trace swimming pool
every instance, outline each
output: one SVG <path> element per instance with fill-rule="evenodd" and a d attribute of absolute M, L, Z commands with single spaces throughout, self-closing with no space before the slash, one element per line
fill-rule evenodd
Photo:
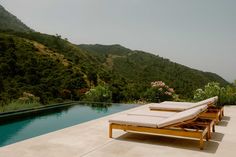
<path fill-rule="evenodd" d="M 52 112 L 47 113 L 43 115 L 36 115 L 24 118 L 19 119 L 19 120 L 4 124 L 0 125 L 0 147 L 4 146 L 20 141 L 34 137 L 54 131 L 68 127 L 88 121 L 109 115 L 115 113 L 129 109 L 140 106 L 136 104 L 107 104 L 103 105 L 97 104 L 83 104 L 77 103 L 77 104 L 64 107 L 57 108 Z"/>

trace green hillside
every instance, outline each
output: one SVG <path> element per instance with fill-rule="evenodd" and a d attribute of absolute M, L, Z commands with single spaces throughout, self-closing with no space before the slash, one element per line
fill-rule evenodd
<path fill-rule="evenodd" d="M 147 85 L 151 82 L 157 80 L 161 80 L 165 82 L 172 87 L 174 87 L 178 93 L 184 96 L 191 97 L 194 90 L 198 88 L 203 86 L 209 82 L 215 81 L 221 83 L 223 86 L 229 84 L 223 78 L 214 73 L 204 72 L 197 70 L 172 62 L 169 60 L 146 52 L 140 51 L 133 51 L 119 45 L 84 45 L 79 45 L 79 47 L 87 51 L 99 60 L 108 68 L 119 74 L 130 82 L 132 82 L 138 85 L 143 84 Z"/>
<path fill-rule="evenodd" d="M 86 76 L 79 67 L 73 66 L 73 63 L 68 60 L 61 54 L 57 53 L 45 46 L 38 42 L 10 35 L 4 33 L 0 33 L 0 87 L 0 100 L 3 103 L 8 103 L 9 100 L 17 99 L 21 96 L 23 92 L 29 92 L 39 97 L 42 103 L 47 103 L 52 100 L 69 98 L 72 96 L 64 92 L 69 90 L 73 97 L 78 96 L 81 94 L 74 90 L 85 88 L 89 87 L 88 86 L 86 80 Z"/>
<path fill-rule="evenodd" d="M 3 30 L 4 30 L 8 29 L 22 32 L 26 32 L 33 31 L 23 23 L 16 17 L 10 13 L 3 7 L 0 4 L 0 29 Z"/>
<path fill-rule="evenodd" d="M 117 91 L 116 87 L 112 88 L 112 82 L 119 82 L 119 80 L 123 80 L 122 83 L 125 83 L 125 79 L 122 79 L 119 75 L 111 72 L 101 62 L 86 51 L 80 49 L 78 46 L 74 45 L 58 36 L 54 36 L 35 32 L 28 32 L 28 33 L 9 31 L 0 31 L 0 87 L 1 85 L 0 94 L 0 100 L 1 104 L 6 104 L 15 99 L 17 99 L 22 96 L 22 93 L 27 92 L 31 93 L 40 98 L 40 102 L 44 104 L 52 102 L 58 102 L 66 100 L 81 100 L 85 93 L 87 91 L 92 87 L 94 87 L 101 83 L 107 83 L 111 85 L 110 88 Z M 117 101 L 121 101 L 120 97 Z M 113 92 L 114 95 L 117 92 Z"/>
<path fill-rule="evenodd" d="M 29 92 L 39 97 L 42 103 L 46 103 L 58 101 L 62 101 L 66 99 L 81 100 L 85 92 L 91 88 L 101 83 L 109 84 L 109 88 L 112 92 L 112 99 L 114 102 L 139 100 L 150 85 L 150 82 L 157 80 L 162 80 L 171 87 L 175 88 L 176 92 L 183 98 L 191 98 L 195 89 L 202 87 L 209 82 L 216 81 L 224 85 L 229 83 L 216 74 L 203 72 L 186 67 L 155 55 L 140 51 L 133 51 L 118 45 L 105 46 L 103 45 L 81 45 L 77 46 L 63 39 L 59 36 L 55 36 L 34 32 L 27 33 L 10 31 L 2 31 L 0 38 L 0 69 L 1 77 L 0 81 L 1 89 L 1 101 L 5 103 L 9 100 L 17 99 L 21 96 L 23 92 Z"/>

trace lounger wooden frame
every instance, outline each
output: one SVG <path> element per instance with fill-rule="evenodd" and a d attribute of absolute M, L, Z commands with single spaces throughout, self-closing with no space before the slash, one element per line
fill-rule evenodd
<path fill-rule="evenodd" d="M 220 120 L 221 122 L 223 115 L 224 117 L 224 107 L 209 106 L 207 111 L 206 113 L 202 113 L 201 116 L 202 117 L 208 118 L 211 119 L 215 119 L 217 124 L 219 123 Z"/>
<path fill-rule="evenodd" d="M 109 137 L 112 138 L 112 131 L 113 129 L 117 129 L 127 131 L 142 133 L 148 133 L 162 135 L 169 135 L 182 137 L 186 137 L 195 138 L 199 139 L 199 148 L 202 150 L 204 146 L 204 139 L 206 139 L 208 141 L 211 135 L 211 127 L 214 132 L 214 120 L 209 123 L 210 122 L 198 122 L 196 119 L 192 120 L 194 119 L 173 125 L 163 128 L 155 128 L 139 126 L 128 125 L 112 123 L 109 124 Z"/>
<path fill-rule="evenodd" d="M 200 125 L 204 126 L 208 126 L 208 138 L 211 139 L 211 136 L 212 132 L 215 132 L 215 128 L 216 122 L 214 119 L 207 119 L 203 117 L 204 118 L 200 117 L 196 120 L 196 121 L 191 123 L 191 125 L 198 126 L 202 126 Z"/>

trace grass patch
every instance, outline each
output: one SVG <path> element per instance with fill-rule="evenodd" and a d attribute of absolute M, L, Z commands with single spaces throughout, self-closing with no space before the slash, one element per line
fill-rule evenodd
<path fill-rule="evenodd" d="M 24 109 L 28 109 L 36 107 L 39 107 L 43 105 L 38 102 L 23 103 L 18 101 L 12 101 L 12 102 L 6 105 L 0 107 L 0 113 L 4 112 L 15 111 Z"/>

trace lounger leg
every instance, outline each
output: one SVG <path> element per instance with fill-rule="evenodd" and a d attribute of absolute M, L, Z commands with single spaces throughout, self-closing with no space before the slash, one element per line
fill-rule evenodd
<path fill-rule="evenodd" d="M 211 129 L 209 125 L 208 129 L 208 133 L 206 135 L 206 139 L 208 142 L 210 138 L 211 140 Z"/>
<path fill-rule="evenodd" d="M 224 116 L 224 109 L 222 109 L 224 108 L 220 109 L 220 113 L 219 120 L 221 121 Z"/>
<path fill-rule="evenodd" d="M 200 140 L 200 149 L 203 150 L 204 143 L 203 138 L 201 135 Z"/>
<path fill-rule="evenodd" d="M 112 124 L 109 124 L 109 138 L 112 138 Z"/>
<path fill-rule="evenodd" d="M 219 122 L 219 117 L 217 115 L 216 120 L 216 124 L 220 123 Z"/>
<path fill-rule="evenodd" d="M 222 108 L 220 115 L 220 119 L 221 121 L 224 115 L 223 114 L 223 110 Z"/>

